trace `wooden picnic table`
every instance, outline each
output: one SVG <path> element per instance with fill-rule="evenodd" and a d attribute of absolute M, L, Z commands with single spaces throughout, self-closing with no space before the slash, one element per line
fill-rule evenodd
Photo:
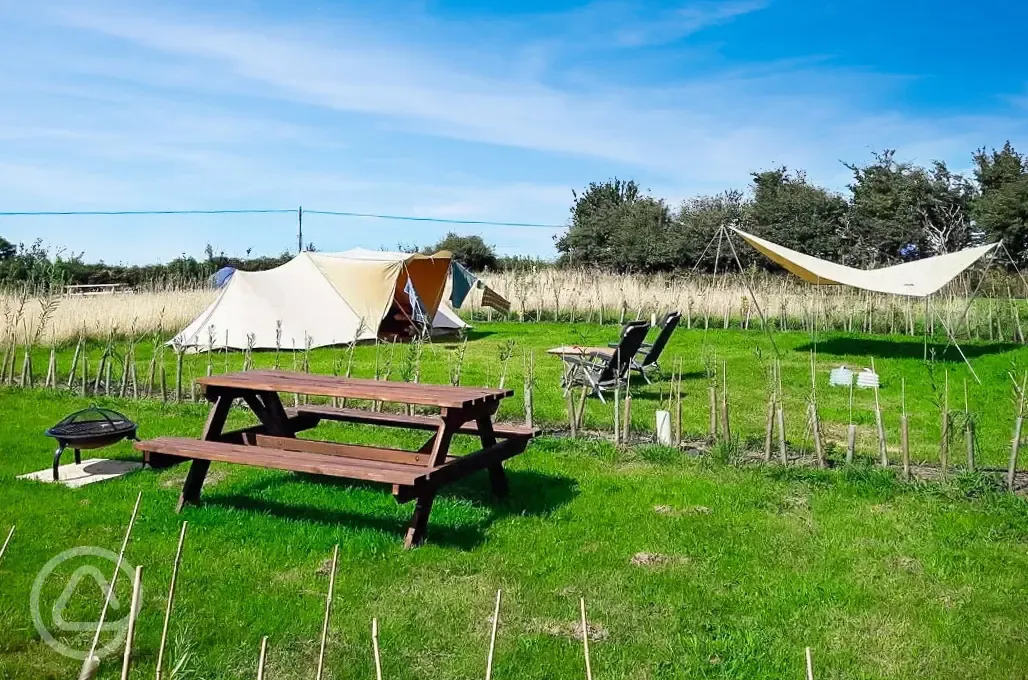
<path fill-rule="evenodd" d="M 507 481 L 501 462 L 520 453 L 537 431 L 531 428 L 498 425 L 492 421 L 502 399 L 512 395 L 513 390 L 393 382 L 267 370 L 255 370 L 197 379 L 204 395 L 212 405 L 200 439 L 163 437 L 135 444 L 137 449 L 146 452 L 154 468 L 191 460 L 177 510 L 189 503 L 198 503 L 202 486 L 212 460 L 390 484 L 397 502 L 416 501 L 404 543 L 407 548 L 423 542 L 433 501 L 440 488 L 481 470 L 487 470 L 495 494 L 507 494 Z M 322 419 L 430 431 L 434 433 L 417 451 L 413 451 L 297 438 L 297 433 L 317 426 Z M 287 409 L 280 399 L 279 392 L 433 407 L 440 409 L 437 415 L 409 415 L 321 405 L 302 405 Z M 244 402 L 261 422 L 257 425 L 225 432 L 224 426 L 231 407 L 238 400 Z M 463 456 L 451 456 L 448 449 L 455 434 L 476 435 L 480 440 L 482 449 Z"/>

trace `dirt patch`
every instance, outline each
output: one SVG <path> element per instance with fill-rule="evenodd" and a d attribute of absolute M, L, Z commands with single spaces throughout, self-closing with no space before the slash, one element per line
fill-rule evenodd
<path fill-rule="evenodd" d="M 316 576 L 329 576 L 332 571 L 332 558 L 328 558 L 323 561 L 315 571 Z"/>
<path fill-rule="evenodd" d="M 582 625 L 580 621 L 567 622 L 547 620 L 536 620 L 533 625 L 538 631 L 552 636 L 578 640 L 582 640 Z M 588 626 L 588 638 L 590 642 L 598 642 L 606 640 L 610 637 L 610 631 L 600 623 L 589 621 Z"/>
<path fill-rule="evenodd" d="M 780 504 L 782 509 L 788 511 L 801 511 L 809 509 L 809 499 L 804 496 L 793 495 L 784 497 Z"/>
<path fill-rule="evenodd" d="M 205 489 L 212 487 L 223 481 L 228 477 L 229 471 L 224 468 L 214 468 L 209 470 L 205 478 L 204 485 Z M 183 465 L 182 470 L 162 481 L 161 484 L 162 488 L 181 488 L 184 484 L 188 469 L 188 465 Z"/>
<path fill-rule="evenodd" d="M 919 574 L 923 573 L 923 566 L 920 561 L 915 558 L 905 556 L 901 556 L 895 559 L 895 564 L 897 568 L 911 574 Z"/>
<path fill-rule="evenodd" d="M 656 553 L 639 552 L 632 556 L 629 563 L 634 566 L 649 567 L 658 567 L 682 563 L 688 560 L 684 559 L 686 558 Z"/>
<path fill-rule="evenodd" d="M 709 515 L 712 511 L 709 507 L 700 505 L 692 506 L 684 508 L 678 508 L 668 505 L 657 505 L 652 509 L 658 514 L 676 517 L 686 515 Z"/>

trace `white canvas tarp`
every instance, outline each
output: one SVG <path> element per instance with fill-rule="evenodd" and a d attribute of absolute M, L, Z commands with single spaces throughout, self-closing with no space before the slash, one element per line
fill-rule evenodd
<path fill-rule="evenodd" d="M 221 290 L 213 303 L 170 342 L 194 351 L 225 348 L 284 349 L 326 346 L 376 338 L 388 313 L 408 303 L 404 289 L 409 279 L 433 324 L 437 329 L 458 329 L 466 326 L 442 301 L 451 255 L 445 251 L 431 256 L 356 249 L 337 253 L 302 253 L 280 267 L 260 272 L 236 271 Z"/>
<path fill-rule="evenodd" d="M 936 292 L 977 261 L 998 247 L 999 242 L 873 270 L 864 270 L 835 263 L 804 254 L 732 227 L 732 230 L 758 251 L 807 282 L 819 285 L 845 285 L 875 292 L 916 297 L 925 297 Z"/>

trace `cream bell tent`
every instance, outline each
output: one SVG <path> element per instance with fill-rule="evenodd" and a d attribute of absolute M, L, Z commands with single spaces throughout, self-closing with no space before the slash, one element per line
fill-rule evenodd
<path fill-rule="evenodd" d="M 210 306 L 170 342 L 191 351 L 226 348 L 239 349 L 250 347 L 257 349 L 319 347 L 370 339 L 383 335 L 408 332 L 418 315 L 418 304 L 435 329 L 456 329 L 466 326 L 442 301 L 452 256 L 446 251 L 428 255 L 356 249 L 336 253 L 304 252 L 277 268 L 259 272 L 236 271 Z"/>

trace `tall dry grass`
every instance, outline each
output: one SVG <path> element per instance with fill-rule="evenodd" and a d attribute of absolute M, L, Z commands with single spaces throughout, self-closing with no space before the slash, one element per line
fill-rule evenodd
<path fill-rule="evenodd" d="M 572 322 L 616 322 L 679 310 L 685 315 L 684 326 L 761 328 L 760 314 L 748 294 L 747 282 L 751 282 L 759 307 L 775 328 L 841 330 L 856 332 L 915 334 L 925 331 L 926 306 L 923 300 L 874 294 L 841 287 L 813 287 L 789 276 L 760 273 L 746 278 L 741 274 L 680 276 L 615 274 L 586 270 L 542 269 L 489 274 L 485 277 L 489 285 L 512 302 L 511 317 L 524 321 L 557 320 Z M 216 296 L 215 290 L 200 287 L 86 296 L 65 296 L 56 301 L 39 340 L 64 343 L 84 335 L 95 338 L 119 335 L 160 333 L 168 338 L 192 321 Z M 1004 296 L 978 299 L 968 311 L 963 337 L 1023 341 L 1024 305 Z M 9 342 L 13 331 L 19 344 L 35 333 L 51 300 L 9 292 L 0 294 L 0 338 Z M 942 333 L 939 318 L 951 329 L 959 325 L 971 289 L 970 282 L 959 278 L 932 299 L 927 330 Z M 481 293 L 475 290 L 461 313 L 473 321 L 497 319 L 502 316 L 481 306 Z"/>

